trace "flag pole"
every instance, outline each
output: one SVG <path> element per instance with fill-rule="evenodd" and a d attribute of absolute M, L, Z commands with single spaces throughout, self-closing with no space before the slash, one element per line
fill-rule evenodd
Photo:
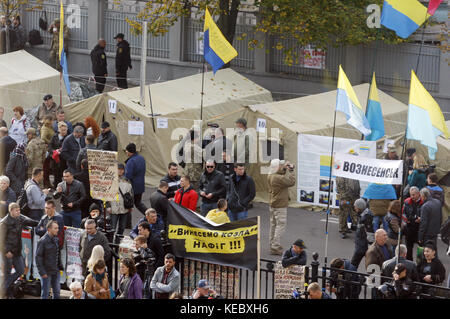
<path fill-rule="evenodd" d="M 325 268 L 327 267 L 328 247 L 328 229 L 330 210 L 331 199 L 332 181 L 332 169 L 333 165 L 334 143 L 335 137 L 336 117 L 337 111 L 335 107 L 334 116 L 333 128 L 332 141 L 331 153 L 330 164 L 329 185 L 328 194 L 328 200 L 327 209 L 325 233 L 326 237 L 325 248 L 325 253 L 324 260 Z"/>
<path fill-rule="evenodd" d="M 203 59 L 202 70 L 202 80 L 201 95 L 200 116 L 200 120 L 204 119 L 203 118 L 203 109 L 204 91 L 204 86 L 205 68 L 205 59 Z"/>

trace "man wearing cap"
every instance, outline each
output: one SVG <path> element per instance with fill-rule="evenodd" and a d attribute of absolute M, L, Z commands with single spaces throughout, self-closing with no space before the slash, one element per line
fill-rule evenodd
<path fill-rule="evenodd" d="M 395 295 L 396 299 L 416 299 L 415 293 L 416 289 L 414 284 L 410 277 L 409 278 L 407 267 L 402 263 L 398 263 L 395 267 L 392 273 L 393 279 L 392 283 L 394 287 Z"/>
<path fill-rule="evenodd" d="M 199 280 L 197 289 L 194 292 L 192 296 L 193 299 L 210 299 L 210 298 L 214 299 L 218 296 L 217 292 L 210 287 L 209 283 L 206 279 L 203 279 Z"/>
<path fill-rule="evenodd" d="M 399 158 L 397 154 L 396 146 L 393 144 L 388 144 L 387 148 L 388 150 L 388 152 L 385 157 L 386 160 L 399 160 Z"/>
<path fill-rule="evenodd" d="M 36 119 L 39 123 L 39 127 L 42 127 L 44 119 L 47 115 L 51 115 L 53 120 L 56 120 L 56 117 L 57 111 L 61 110 L 62 108 L 55 103 L 51 94 L 48 94 L 43 97 L 43 101 L 44 101 L 40 107 L 39 107 Z"/>
<path fill-rule="evenodd" d="M 118 143 L 117 138 L 113 132 L 111 131 L 109 122 L 104 121 L 101 125 L 101 133 L 99 136 L 97 143 L 97 147 L 99 150 L 112 151 L 118 151 Z"/>
<path fill-rule="evenodd" d="M 307 248 L 306 247 L 303 240 L 299 239 L 298 239 L 293 243 L 292 247 L 287 250 L 283 253 L 282 260 L 282 265 L 285 269 L 286 268 L 292 265 L 306 265 L 307 260 L 307 256 L 306 251 L 303 250 Z"/>
<path fill-rule="evenodd" d="M 130 54 L 130 47 L 128 42 L 124 38 L 124 34 L 120 33 L 114 37 L 117 43 L 117 48 L 115 61 L 116 63 L 116 78 L 118 87 L 124 89 L 128 89 L 127 78 L 127 74 L 128 68 L 132 69 L 131 59 Z"/>
<path fill-rule="evenodd" d="M 59 71 L 63 70 L 60 64 L 59 49 L 59 45 L 60 23 L 60 19 L 55 19 L 50 26 L 48 30 L 49 33 L 52 34 L 52 39 L 51 43 L 49 60 L 50 66 L 57 69 Z M 64 49 L 67 53 L 69 33 L 69 29 L 67 25 L 68 24 L 64 24 L 63 31 L 64 45 Z"/>
<path fill-rule="evenodd" d="M 128 158 L 125 162 L 126 163 L 125 172 L 125 177 L 131 182 L 133 190 L 134 198 L 134 204 L 137 209 L 144 215 L 147 208 L 142 202 L 142 195 L 145 191 L 145 181 L 146 163 L 145 159 L 141 155 L 137 154 L 136 147 L 135 143 L 131 143 L 126 146 L 126 154 Z"/>
<path fill-rule="evenodd" d="M 287 217 L 287 207 L 290 199 L 289 196 L 289 187 L 295 186 L 294 166 L 287 162 L 277 159 L 272 159 L 270 167 L 270 173 L 268 176 L 269 202 L 270 218 L 270 253 L 280 255 L 284 252 L 280 242 L 281 237 L 285 229 Z"/>
<path fill-rule="evenodd" d="M 102 93 L 105 87 L 106 79 L 108 75 L 107 72 L 107 60 L 105 51 L 106 43 L 105 39 L 99 39 L 97 44 L 91 52 L 90 54 L 92 65 L 92 70 L 95 76 L 96 90 L 98 93 Z"/>
<path fill-rule="evenodd" d="M 27 134 L 28 142 L 25 151 L 29 163 L 28 168 L 28 178 L 31 178 L 33 169 L 36 168 L 43 168 L 43 164 L 46 156 L 47 147 L 44 141 L 39 137 L 37 137 L 36 130 L 35 128 L 29 128 L 26 133 Z"/>

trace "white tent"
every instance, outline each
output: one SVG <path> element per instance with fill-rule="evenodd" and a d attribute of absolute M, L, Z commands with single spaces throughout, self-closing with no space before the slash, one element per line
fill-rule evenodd
<path fill-rule="evenodd" d="M 56 103 L 60 104 L 60 88 L 62 93 L 62 98 L 63 105 L 69 103 L 69 99 L 64 84 L 60 85 L 60 73 L 44 62 L 25 51 L 23 50 L 1 55 L 0 56 L 0 96 L 1 106 L 5 108 L 4 120 L 8 121 L 13 115 L 12 108 L 16 106 L 21 106 L 26 110 L 43 103 L 43 95 L 52 94 Z"/>

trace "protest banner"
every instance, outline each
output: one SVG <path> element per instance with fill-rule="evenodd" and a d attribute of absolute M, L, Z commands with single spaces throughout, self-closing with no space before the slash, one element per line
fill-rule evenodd
<path fill-rule="evenodd" d="M 100 150 L 94 150 L 88 149 L 87 151 L 89 172 L 90 190 L 92 198 L 107 201 L 111 201 L 118 200 L 119 186 L 118 179 L 117 156 L 117 152 L 104 151 Z"/>
<path fill-rule="evenodd" d="M 299 56 L 299 64 L 301 67 L 315 69 L 320 69 L 324 70 L 326 67 L 326 53 L 324 50 L 315 48 L 314 45 L 308 45 L 301 48 Z"/>
<path fill-rule="evenodd" d="M 33 259 L 34 253 L 33 255 L 32 233 L 32 229 L 31 227 L 27 227 L 23 229 L 22 230 L 21 240 L 22 242 L 22 255 L 24 259 L 26 280 L 29 280 L 31 274 L 33 264 L 34 266 L 35 264 Z"/>
<path fill-rule="evenodd" d="M 367 158 L 340 153 L 335 153 L 333 163 L 332 175 L 363 181 L 381 184 L 402 184 L 403 168 L 403 160 L 386 160 Z"/>
<path fill-rule="evenodd" d="M 231 267 L 218 265 L 214 264 L 197 262 L 189 259 L 184 259 L 183 264 L 182 273 L 179 275 L 183 276 L 183 290 L 182 292 L 184 296 L 191 296 L 197 287 L 199 279 L 207 279 L 211 287 L 222 296 L 226 299 L 238 299 L 239 295 L 239 282 L 240 278 L 239 273 L 239 269 Z"/>
<path fill-rule="evenodd" d="M 78 280 L 83 280 L 84 278 L 83 274 L 82 263 L 79 253 L 79 247 L 82 233 L 82 229 L 77 228 L 67 227 L 65 231 L 65 244 L 67 260 L 66 261 L 66 265 L 67 285 L 69 286 L 73 279 Z"/>
<path fill-rule="evenodd" d="M 330 153 L 332 141 L 332 137 L 303 134 L 299 134 L 298 139 L 298 163 L 297 190 L 298 200 L 300 203 L 326 207 L 329 200 L 332 208 L 338 207 L 337 193 L 335 178 L 333 175 L 330 186 L 329 178 L 331 167 L 331 158 Z M 350 154 L 359 155 L 354 157 L 361 157 L 376 158 L 376 141 L 365 141 L 342 138 L 335 138 L 335 143 L 334 148 L 336 152 Z M 367 187 L 368 182 L 360 182 L 361 196 Z M 331 186 L 331 199 L 328 198 L 328 191 Z"/>
<path fill-rule="evenodd" d="M 257 218 L 250 218 L 220 225 L 221 226 L 214 226 L 204 217 L 169 200 L 168 213 L 168 237 L 175 255 L 179 257 L 187 258 L 221 265 L 255 270 L 258 264 L 257 249 L 257 241 L 258 229 Z"/>
<path fill-rule="evenodd" d="M 305 286 L 305 266 L 293 265 L 289 267 L 285 268 L 282 265 L 280 260 L 275 264 L 274 273 L 274 295 L 275 299 L 291 299 L 293 290 L 297 288 L 304 292 Z"/>
<path fill-rule="evenodd" d="M 33 265 L 36 265 L 36 261 L 35 260 L 37 248 L 37 244 L 40 238 L 40 236 L 35 233 L 34 234 L 33 239 L 32 244 L 33 242 Z M 32 273 L 34 278 L 40 278 L 40 276 L 37 267 L 33 266 L 32 269 Z"/>

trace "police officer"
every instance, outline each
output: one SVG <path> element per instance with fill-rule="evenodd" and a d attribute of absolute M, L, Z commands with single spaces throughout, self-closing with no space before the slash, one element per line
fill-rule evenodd
<path fill-rule="evenodd" d="M 107 60 L 105 51 L 106 43 L 105 39 L 98 39 L 98 43 L 90 53 L 92 65 L 92 70 L 95 76 L 96 90 L 98 93 L 102 93 L 105 87 L 106 80 L 107 76 Z"/>
<path fill-rule="evenodd" d="M 52 39 L 50 51 L 49 62 L 51 66 L 59 71 L 63 70 L 60 65 L 59 48 L 59 43 L 60 23 L 60 19 L 55 19 L 48 29 L 48 32 L 53 35 Z M 67 55 L 67 52 L 69 32 L 69 28 L 64 24 L 63 32 L 64 42 L 64 49 Z"/>
<path fill-rule="evenodd" d="M 117 83 L 118 87 L 124 89 L 128 88 L 127 79 L 127 72 L 128 68 L 132 69 L 130 53 L 130 47 L 128 42 L 124 38 L 124 34 L 120 33 L 113 38 L 117 40 L 116 63 L 116 71 Z"/>

